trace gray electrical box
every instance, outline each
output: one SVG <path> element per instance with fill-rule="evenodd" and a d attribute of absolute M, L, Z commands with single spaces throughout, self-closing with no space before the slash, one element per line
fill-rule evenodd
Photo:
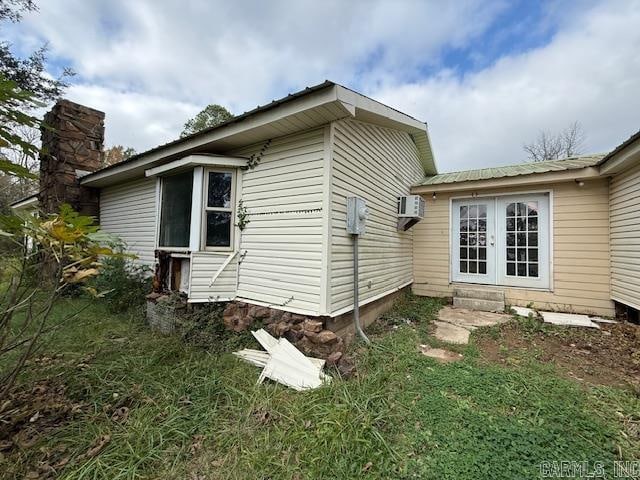
<path fill-rule="evenodd" d="M 354 235 L 363 235 L 366 230 L 366 219 L 368 215 L 368 211 L 365 200 L 357 197 L 347 197 L 347 224 L 346 228 L 348 233 Z"/>

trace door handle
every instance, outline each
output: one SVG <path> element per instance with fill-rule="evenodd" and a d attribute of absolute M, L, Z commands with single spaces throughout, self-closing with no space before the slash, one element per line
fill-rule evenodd
<path fill-rule="evenodd" d="M 490 245 L 493 246 L 495 245 L 495 239 L 494 235 L 490 235 Z"/>

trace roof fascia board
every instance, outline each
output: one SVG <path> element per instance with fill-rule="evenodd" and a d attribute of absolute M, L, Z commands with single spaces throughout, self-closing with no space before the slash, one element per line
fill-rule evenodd
<path fill-rule="evenodd" d="M 248 159 L 243 157 L 218 156 L 196 155 L 190 155 L 188 156 L 168 163 L 163 165 L 145 170 L 145 176 L 148 177 L 155 176 L 175 170 L 195 166 L 207 166 L 230 167 L 237 168 L 242 167 L 246 167 L 248 163 Z"/>
<path fill-rule="evenodd" d="M 353 108 L 343 102 L 337 102 L 337 86 L 334 85 L 295 99 L 276 108 L 263 112 L 259 112 L 239 122 L 212 131 L 206 134 L 200 135 L 181 143 L 152 151 L 138 159 L 102 172 L 97 172 L 81 180 L 82 184 L 89 185 L 114 175 L 145 166 L 154 162 L 197 148 L 233 135 L 239 134 L 252 129 L 260 127 L 297 113 L 324 105 L 336 102 L 344 112 L 345 116 L 354 116 Z"/>
<path fill-rule="evenodd" d="M 13 203 L 9 205 L 14 210 L 23 210 L 37 207 L 39 203 L 38 197 L 37 195 L 33 195 Z"/>
<path fill-rule="evenodd" d="M 629 167 L 635 162 L 640 161 L 640 141 L 637 141 L 623 149 L 623 150 L 613 156 L 600 165 L 600 171 L 602 175 L 610 175 L 618 173 Z"/>
<path fill-rule="evenodd" d="M 353 116 L 357 119 L 359 113 L 363 113 L 363 121 L 368 121 L 375 124 L 370 117 L 378 117 L 385 120 L 384 126 L 395 128 L 410 133 L 418 149 L 422 166 L 425 174 L 433 174 L 437 172 L 437 168 L 433 156 L 433 152 L 426 124 L 410 116 L 352 90 L 341 86 L 337 84 L 337 96 L 340 101 L 353 107 Z"/>
<path fill-rule="evenodd" d="M 422 194 L 442 192 L 454 192 L 466 190 L 471 190 L 517 186 L 538 185 L 542 184 L 555 183 L 577 180 L 585 180 L 599 178 L 603 176 L 597 167 L 587 167 L 582 169 L 568 170 L 557 172 L 548 172 L 488 179 L 480 180 L 475 180 L 428 185 L 416 185 L 411 188 L 411 193 L 418 194 Z"/>
<path fill-rule="evenodd" d="M 355 112 L 360 109 L 367 112 L 384 117 L 390 120 L 409 127 L 414 131 L 424 131 L 426 128 L 426 124 L 405 114 L 383 104 L 375 100 L 336 84 L 337 92 L 337 99 L 343 102 L 351 105 L 355 107 Z"/>

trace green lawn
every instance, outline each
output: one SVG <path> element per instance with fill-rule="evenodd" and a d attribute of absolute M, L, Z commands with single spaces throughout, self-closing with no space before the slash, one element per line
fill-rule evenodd
<path fill-rule="evenodd" d="M 41 436 L 34 445 L 7 451 L 0 458 L 0 476 L 19 479 L 28 472 L 54 467 L 59 478 L 164 478 L 315 479 L 368 477 L 373 478 L 493 479 L 538 478 L 538 463 L 551 460 L 604 461 L 609 467 L 615 459 L 639 457 L 640 443 L 624 430 L 622 419 L 640 413 L 640 401 L 634 393 L 622 389 L 579 386 L 533 358 L 511 367 L 483 364 L 473 343 L 464 349 L 465 360 L 444 366 L 419 354 L 417 346 L 426 341 L 426 327 L 440 305 L 434 300 L 408 299 L 387 320 L 391 323 L 399 317 L 421 319 L 410 326 L 400 320 L 396 328 L 381 325 L 373 329 L 374 346 L 354 351 L 359 376 L 302 394 L 271 383 L 255 386 L 259 370 L 226 354 L 187 346 L 177 337 L 163 337 L 149 332 L 139 312 L 119 316 L 107 313 L 101 304 L 93 302 L 76 319 L 54 334 L 41 356 L 48 357 L 31 364 L 21 383 L 29 391 L 35 383 L 64 386 L 64 394 L 76 408 L 62 425 Z M 106 434 L 109 442 L 93 457 L 87 452 Z M 85 300 L 66 300 L 58 312 L 78 308 Z M 30 426 L 47 426 L 47 409 Z"/>

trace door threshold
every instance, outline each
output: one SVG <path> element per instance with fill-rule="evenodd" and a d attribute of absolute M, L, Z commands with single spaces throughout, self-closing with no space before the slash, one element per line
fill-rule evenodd
<path fill-rule="evenodd" d="M 490 289 L 507 289 L 528 290 L 533 291 L 553 293 L 553 289 L 549 288 L 532 287 L 514 286 L 507 285 L 485 284 L 478 283 L 458 282 L 450 282 L 450 286 L 455 287 L 463 287 L 467 286 L 476 287 L 484 287 Z"/>

